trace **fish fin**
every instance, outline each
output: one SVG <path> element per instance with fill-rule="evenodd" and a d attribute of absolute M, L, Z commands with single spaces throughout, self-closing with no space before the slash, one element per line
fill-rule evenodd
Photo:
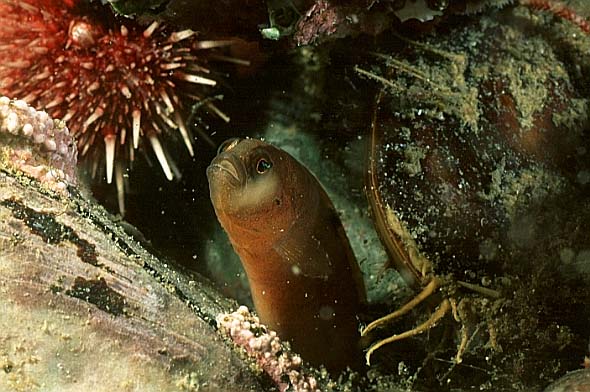
<path fill-rule="evenodd" d="M 293 227 L 285 237 L 273 245 L 276 252 L 281 255 L 283 260 L 291 265 L 295 274 L 301 273 L 305 276 L 327 280 L 332 272 L 332 268 L 330 258 L 320 241 L 312 232 L 304 232 L 304 228 L 299 228 Z"/>

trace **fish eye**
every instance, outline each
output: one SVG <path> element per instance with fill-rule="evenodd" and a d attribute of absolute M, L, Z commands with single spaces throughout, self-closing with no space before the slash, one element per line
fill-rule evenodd
<path fill-rule="evenodd" d="M 217 153 L 218 155 L 224 152 L 228 151 L 232 149 L 239 143 L 240 139 L 238 138 L 231 138 L 221 143 L 221 144 L 218 148 Z"/>
<path fill-rule="evenodd" d="M 271 162 L 264 158 L 260 158 L 257 163 L 256 168 L 257 172 L 260 174 L 262 174 L 272 168 L 272 162 Z"/>

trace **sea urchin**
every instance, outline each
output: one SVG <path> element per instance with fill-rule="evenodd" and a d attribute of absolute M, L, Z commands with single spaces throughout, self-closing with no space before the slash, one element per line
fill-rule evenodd
<path fill-rule="evenodd" d="M 114 15 L 110 8 L 80 0 L 0 0 L 0 49 L 2 56 L 0 67 L 0 94 L 25 101 L 38 109 L 46 110 L 51 116 L 65 120 L 77 141 L 80 158 L 88 163 L 95 176 L 98 165 L 104 161 L 107 182 L 111 183 L 114 172 L 120 209 L 124 211 L 124 184 L 123 175 L 133 160 L 137 150 L 151 147 L 168 179 L 174 178 L 172 161 L 161 143 L 162 135 L 174 134 L 170 130 L 178 130 L 189 153 L 193 155 L 192 136 L 185 122 L 193 104 L 203 104 L 227 121 L 227 117 L 204 96 L 215 82 L 206 66 L 212 48 L 227 45 L 229 41 L 199 41 L 194 30 L 171 31 L 155 22 L 143 27 L 134 21 L 126 20 L 124 24 Z M 207 135 L 196 127 L 201 137 L 209 141 Z"/>

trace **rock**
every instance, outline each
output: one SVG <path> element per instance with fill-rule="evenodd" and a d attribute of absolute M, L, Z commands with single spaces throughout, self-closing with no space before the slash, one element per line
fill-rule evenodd
<path fill-rule="evenodd" d="M 74 187 L 69 198 L 41 187 L 39 182 L 10 172 L 0 164 L 0 346 L 0 390 L 28 391 L 41 390 L 91 390 L 95 391 L 132 390 L 187 391 L 264 391 L 263 383 L 216 330 L 215 317 L 237 306 L 224 298 L 202 277 L 177 270 L 149 253 L 122 229 L 103 209 L 84 199 Z"/>

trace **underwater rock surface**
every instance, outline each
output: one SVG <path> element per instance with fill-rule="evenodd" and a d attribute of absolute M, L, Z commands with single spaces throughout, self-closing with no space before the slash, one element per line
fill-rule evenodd
<path fill-rule="evenodd" d="M 585 256 L 590 246 L 590 203 L 587 175 L 590 169 L 589 140 L 589 96 L 585 86 L 589 73 L 583 61 L 573 63 L 568 52 L 553 43 L 556 32 L 543 21 L 526 19 L 528 11 L 516 8 L 469 21 L 465 27 L 451 28 L 417 41 L 386 39 L 370 68 L 356 67 L 360 76 L 380 82 L 382 89 L 377 98 L 372 127 L 374 174 L 373 204 L 384 211 L 388 233 L 406 255 L 393 264 L 417 290 L 436 275 L 450 282 L 439 295 L 456 300 L 455 327 L 457 334 L 444 345 L 437 334 L 417 339 L 427 347 L 429 341 L 437 347 L 434 355 L 449 358 L 459 349 L 459 328 L 468 348 L 462 363 L 447 364 L 427 359 L 434 348 L 428 348 L 418 373 L 428 368 L 435 374 L 430 382 L 427 375 L 420 381 L 429 387 L 444 382 L 448 387 L 461 388 L 466 384 L 493 389 L 536 389 L 566 370 L 578 367 L 585 355 L 588 342 L 588 264 Z M 498 291 L 499 298 L 476 293 L 452 284 L 461 281 Z M 475 377 L 468 368 L 474 366 L 480 370 Z M 404 328 L 392 325 L 393 334 Z M 387 348 L 389 356 L 397 347 Z M 579 39 L 587 43 L 587 35 Z"/>
<path fill-rule="evenodd" d="M 77 390 L 111 391 L 115 390 L 204 391 L 234 390 L 239 391 L 263 391 L 268 383 L 257 377 L 216 331 L 215 317 L 236 305 L 222 297 L 200 276 L 172 269 L 165 261 L 156 258 L 122 230 L 103 209 L 83 199 L 73 187 L 69 198 L 46 190 L 35 180 L 8 171 L 0 161 L 0 346 L 0 391 Z"/>

